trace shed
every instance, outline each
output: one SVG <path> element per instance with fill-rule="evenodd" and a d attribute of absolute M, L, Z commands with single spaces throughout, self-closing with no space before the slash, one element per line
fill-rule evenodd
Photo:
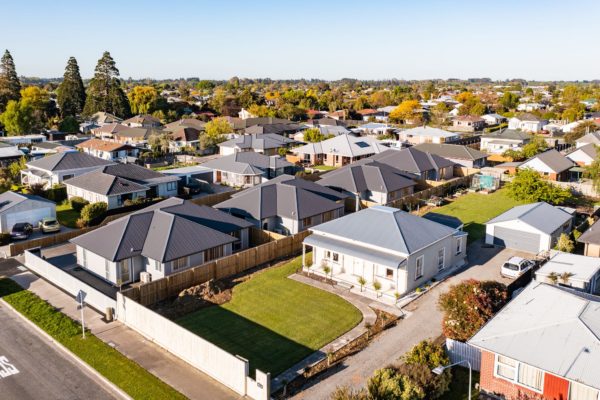
<path fill-rule="evenodd" d="M 35 228 L 43 218 L 56 218 L 56 203 L 38 196 L 24 194 L 8 191 L 0 195 L 0 231 L 3 233 L 9 233 L 15 223 L 26 222 L 31 223 Z"/>

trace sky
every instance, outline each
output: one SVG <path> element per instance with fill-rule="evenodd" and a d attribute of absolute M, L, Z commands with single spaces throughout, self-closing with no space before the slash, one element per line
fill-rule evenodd
<path fill-rule="evenodd" d="M 585 80 L 600 79 L 600 25 L 596 22 L 600 11 L 600 0 L 482 0 L 476 1 L 452 0 L 340 1 L 336 0 L 272 1 L 136 0 L 104 1 L 82 0 L 0 0 L 0 50 L 7 49 L 12 53 L 19 75 L 50 78 L 62 76 L 68 57 L 77 57 L 83 78 L 91 78 L 96 63 L 105 50 L 110 51 L 123 78 L 175 78 L 226 79 L 233 77 L 285 79 L 312 78 L 331 80 L 343 78 L 372 79 L 415 79 L 488 77 L 497 80 L 520 78 L 532 80 Z"/>

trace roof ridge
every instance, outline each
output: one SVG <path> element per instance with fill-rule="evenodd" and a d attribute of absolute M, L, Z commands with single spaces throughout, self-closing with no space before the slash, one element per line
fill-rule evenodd
<path fill-rule="evenodd" d="M 393 218 L 399 233 L 400 233 L 400 237 L 405 248 L 407 252 L 407 254 L 410 254 L 410 250 L 402 231 L 399 221 L 397 217 L 401 215 L 402 215 L 403 211 L 399 209 L 393 212 L 393 214 L 394 218 Z"/>
<path fill-rule="evenodd" d="M 165 247 L 162 249 L 161 254 L 161 258 L 160 262 L 164 261 L 166 257 L 166 252 L 173 237 L 172 232 L 174 227 L 174 223 L 176 216 L 175 214 L 169 213 L 160 209 L 156 209 L 155 211 L 154 209 L 154 214 L 163 214 L 170 218 L 170 223 L 168 231 L 168 236 L 167 234 L 168 239 L 165 243 Z M 146 241 L 148 237 L 148 235 L 147 234 L 146 237 Z"/>

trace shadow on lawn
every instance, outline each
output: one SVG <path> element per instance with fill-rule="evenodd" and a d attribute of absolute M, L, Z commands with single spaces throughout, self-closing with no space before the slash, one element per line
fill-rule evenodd
<path fill-rule="evenodd" d="M 294 341 L 250 320 L 219 306 L 213 306 L 177 319 L 175 322 L 198 335 L 232 354 L 238 355 L 250 361 L 250 374 L 254 377 L 255 369 L 259 369 L 264 372 L 270 372 L 273 378 L 304 358 L 312 354 L 315 350 Z"/>

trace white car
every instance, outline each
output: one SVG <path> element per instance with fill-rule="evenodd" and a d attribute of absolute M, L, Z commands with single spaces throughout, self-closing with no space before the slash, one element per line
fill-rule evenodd
<path fill-rule="evenodd" d="M 517 278 L 523 274 L 530 269 L 534 267 L 535 263 L 533 261 L 529 260 L 519 257 L 514 256 L 504 263 L 501 268 L 501 275 L 505 277 L 512 278 Z"/>

